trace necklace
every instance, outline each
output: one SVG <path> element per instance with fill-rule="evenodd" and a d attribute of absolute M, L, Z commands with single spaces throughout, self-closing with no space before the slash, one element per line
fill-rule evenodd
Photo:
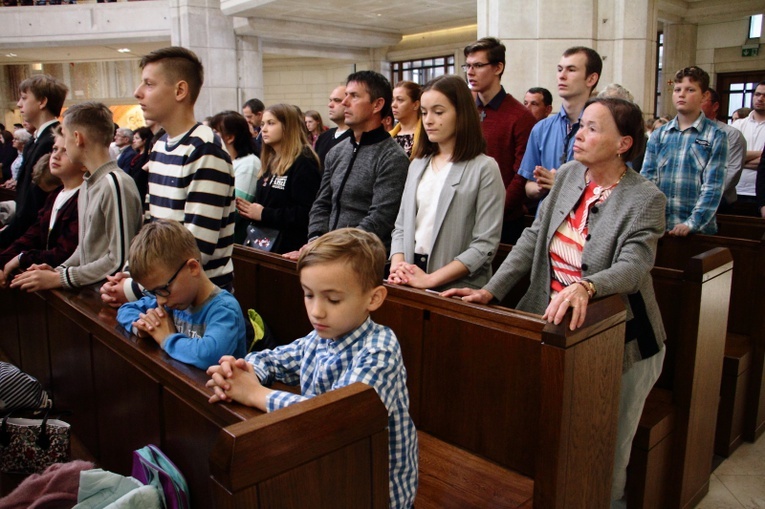
<path fill-rule="evenodd" d="M 613 188 L 620 183 L 626 174 L 627 168 L 625 167 L 618 179 L 612 184 L 608 186 L 602 186 L 594 182 L 594 181 L 591 177 L 589 167 L 587 170 L 585 176 L 586 184 L 588 185 L 594 183 L 597 190 L 604 191 L 609 190 Z"/>

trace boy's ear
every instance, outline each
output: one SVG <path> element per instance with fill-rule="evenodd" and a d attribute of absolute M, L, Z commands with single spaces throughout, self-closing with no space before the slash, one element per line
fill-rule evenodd
<path fill-rule="evenodd" d="M 176 96 L 176 101 L 181 102 L 187 98 L 189 94 L 189 86 L 187 82 L 182 80 L 176 83 L 176 91 L 175 89 Z"/>
<path fill-rule="evenodd" d="M 203 267 L 199 261 L 195 259 L 192 259 L 187 262 L 189 264 L 189 268 L 191 275 L 195 277 L 199 275 L 203 271 Z"/>
<path fill-rule="evenodd" d="M 45 110 L 47 106 L 48 98 L 46 97 L 41 98 L 43 99 L 38 99 L 40 104 L 40 110 Z"/>
<path fill-rule="evenodd" d="M 80 147 L 84 146 L 84 138 L 83 133 L 78 130 L 73 130 L 73 134 L 75 141 L 76 146 Z"/>
<path fill-rule="evenodd" d="M 383 303 L 387 295 L 387 289 L 384 285 L 379 285 L 372 290 L 370 297 L 370 301 L 368 307 L 368 311 L 372 312 L 378 309 Z"/>

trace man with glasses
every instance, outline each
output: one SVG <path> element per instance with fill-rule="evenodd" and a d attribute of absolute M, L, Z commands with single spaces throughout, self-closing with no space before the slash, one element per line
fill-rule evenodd
<path fill-rule="evenodd" d="M 579 127 L 579 122 L 584 106 L 598 82 L 602 69 L 602 59 L 595 50 L 585 47 L 571 47 L 564 52 L 557 67 L 557 78 L 558 94 L 562 101 L 561 109 L 558 113 L 538 122 L 532 131 L 519 172 L 526 181 L 526 195 L 533 200 L 542 199 L 552 186 L 556 169 L 573 158 L 574 138 Z"/>
<path fill-rule="evenodd" d="M 487 155 L 495 159 L 499 166 L 506 191 L 503 226 L 501 242 L 514 244 L 524 229 L 524 188 L 525 182 L 517 173 L 526 148 L 527 140 L 536 120 L 522 104 L 505 91 L 501 83 L 501 77 L 505 68 L 505 47 L 497 38 L 487 37 L 479 40 L 465 47 L 464 52 L 466 63 L 462 67 L 466 74 L 469 86 L 476 95 L 476 103 L 479 113 L 484 137 L 487 143 Z"/>

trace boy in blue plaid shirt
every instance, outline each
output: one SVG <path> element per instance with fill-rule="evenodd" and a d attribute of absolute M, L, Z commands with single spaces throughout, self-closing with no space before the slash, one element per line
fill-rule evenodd
<path fill-rule="evenodd" d="M 641 174 L 654 183 L 667 196 L 666 223 L 669 235 L 685 236 L 691 233 L 713 234 L 717 232 L 716 213 L 723 193 L 728 147 L 727 135 L 715 125 L 714 119 L 707 119 L 700 108 L 709 89 L 709 75 L 701 68 L 693 66 L 678 71 L 674 77 L 673 102 L 678 114 L 672 121 L 653 132 L 647 145 Z"/>
<path fill-rule="evenodd" d="M 389 442 L 390 508 L 411 508 L 417 487 L 418 463 L 418 446 L 416 430 L 409 414 L 409 398 L 406 386 L 406 374 L 399 345 L 394 333 L 388 328 L 374 323 L 368 315 L 381 306 L 387 294 L 386 288 L 380 284 L 386 259 L 384 246 L 375 235 L 358 229 L 344 228 L 326 234 L 307 246 L 300 255 L 297 267 L 303 289 L 306 310 L 314 329 L 309 335 L 284 346 L 247 355 L 244 360 L 225 355 L 218 364 L 206 370 L 211 379 L 206 385 L 215 391 L 209 402 L 234 401 L 270 412 L 337 388 L 360 382 L 373 386 L 389 412 Z M 274 381 L 301 386 L 301 395 L 267 388 Z"/>

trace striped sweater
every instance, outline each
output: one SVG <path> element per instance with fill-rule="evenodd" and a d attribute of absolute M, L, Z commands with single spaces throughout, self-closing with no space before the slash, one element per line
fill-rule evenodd
<path fill-rule="evenodd" d="M 97 283 L 121 270 L 127 261 L 130 242 L 142 225 L 142 206 L 138 191 L 132 178 L 120 169 L 114 161 L 110 161 L 92 172 L 86 172 L 78 197 L 79 243 L 72 256 L 57 268 L 63 288 L 75 288 Z"/>
<path fill-rule="evenodd" d="M 236 210 L 234 201 L 235 179 L 231 160 L 220 139 L 209 127 L 197 124 L 175 144 L 170 144 L 166 134 L 153 147 L 150 158 L 148 191 L 149 199 L 149 213 L 152 219 L 169 219 L 183 223 L 194 235 L 202 255 L 202 263 L 209 278 L 217 285 L 223 287 L 233 283 L 233 264 L 231 260 Z"/>

